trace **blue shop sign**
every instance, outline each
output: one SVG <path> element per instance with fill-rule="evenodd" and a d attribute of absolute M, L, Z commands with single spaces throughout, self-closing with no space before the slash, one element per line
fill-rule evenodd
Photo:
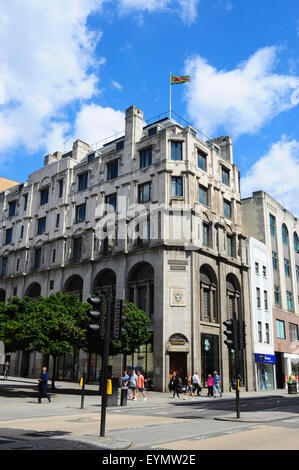
<path fill-rule="evenodd" d="M 275 364 L 276 362 L 276 357 L 275 355 L 263 354 L 256 353 L 255 356 L 255 362 L 264 363 Z"/>

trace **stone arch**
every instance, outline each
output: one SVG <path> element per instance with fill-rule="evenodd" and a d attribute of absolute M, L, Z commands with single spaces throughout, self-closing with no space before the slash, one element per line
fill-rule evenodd
<path fill-rule="evenodd" d="M 154 304 L 154 270 L 151 264 L 147 262 L 141 262 L 133 266 L 130 271 L 128 277 L 128 300 L 135 303 L 140 309 L 144 311 L 150 316 L 153 314 Z"/>
<path fill-rule="evenodd" d="M 112 297 L 116 297 L 116 284 L 117 280 L 115 272 L 111 269 L 107 268 L 99 272 L 96 276 L 93 283 L 93 292 L 96 293 L 107 295 L 111 292 Z"/>
<path fill-rule="evenodd" d="M 25 297 L 28 296 L 26 297 L 36 298 L 40 296 L 41 294 L 41 287 L 39 283 L 35 282 L 31 283 L 26 289 L 25 293 Z"/>
<path fill-rule="evenodd" d="M 229 273 L 226 278 L 226 290 L 227 300 L 228 314 L 228 318 L 232 318 L 235 313 L 238 319 L 242 319 L 241 308 L 241 288 L 240 283 L 237 277 L 233 273 Z"/>
<path fill-rule="evenodd" d="M 71 293 L 77 296 L 80 302 L 81 300 L 82 302 L 83 286 L 83 280 L 80 276 L 75 274 L 75 275 L 70 276 L 65 283 L 63 288 L 63 292 L 66 293 Z"/>
<path fill-rule="evenodd" d="M 282 237 L 283 243 L 288 244 L 289 242 L 289 235 L 287 227 L 283 222 L 281 230 L 282 232 Z"/>

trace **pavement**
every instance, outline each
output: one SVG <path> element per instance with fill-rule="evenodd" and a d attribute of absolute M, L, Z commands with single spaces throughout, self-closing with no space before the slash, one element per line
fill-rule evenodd
<path fill-rule="evenodd" d="M 159 407 L 180 400 L 172 398 L 171 392 L 164 393 L 153 391 L 146 392 L 147 401 L 140 394 L 137 401 L 127 400 L 126 407 L 120 407 L 120 397 L 117 406 L 111 406 L 107 408 L 105 436 L 99 436 L 100 424 L 101 398 L 98 394 L 98 385 L 91 384 L 85 385 L 84 408 L 81 408 L 81 387 L 77 383 L 56 381 L 57 390 L 53 393 L 49 389 L 52 400 L 50 404 L 45 398 L 41 405 L 37 405 L 36 379 L 10 377 L 4 381 L 0 376 L 0 449 L 4 449 L 65 450 L 127 450 L 131 448 L 132 442 L 126 439 L 117 439 L 110 435 L 114 430 L 138 429 L 145 426 L 170 425 L 176 421 L 176 417 L 148 415 L 149 408 Z M 236 418 L 236 413 L 230 415 L 218 416 L 214 419 L 225 421 L 233 421 L 239 423 L 257 423 L 264 424 L 293 417 L 294 414 L 275 411 L 260 411 L 250 412 L 242 411 L 240 418 Z M 269 398 L 298 397 L 298 395 L 289 395 L 286 390 L 277 390 L 253 392 L 248 392 L 240 390 L 240 400 L 244 399 Z M 212 397 L 207 397 L 205 388 L 199 397 L 194 397 L 194 402 L 201 403 L 212 402 L 216 400 Z M 235 391 L 223 393 L 223 398 L 217 398 L 217 400 L 230 401 L 235 400 Z M 11 440 L 11 428 L 17 433 L 17 438 Z M 142 410 L 146 410 L 147 414 L 142 414 Z M 139 413 L 133 413 L 137 409 Z"/>

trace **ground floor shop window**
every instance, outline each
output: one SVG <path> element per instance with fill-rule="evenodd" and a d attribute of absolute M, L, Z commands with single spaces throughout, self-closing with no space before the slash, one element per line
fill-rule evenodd
<path fill-rule="evenodd" d="M 153 378 L 153 355 L 151 342 L 147 344 L 140 347 L 134 354 L 126 356 L 126 367 L 128 371 L 133 369 L 142 371 L 147 379 Z"/>
<path fill-rule="evenodd" d="M 79 351 L 75 350 L 73 355 L 59 355 L 57 359 L 57 379 L 62 380 L 70 380 L 77 381 L 78 379 L 79 356 Z"/>
<path fill-rule="evenodd" d="M 271 364 L 256 363 L 257 369 L 257 380 L 258 390 L 272 390 L 275 388 L 274 377 L 274 366 Z"/>
<path fill-rule="evenodd" d="M 231 383 L 232 379 L 237 378 L 236 375 L 236 354 L 235 350 L 230 349 L 229 352 L 229 375 L 230 381 Z M 245 380 L 244 361 L 244 357 L 243 350 L 239 350 L 239 369 L 240 381 L 241 385 L 245 385 Z"/>
<path fill-rule="evenodd" d="M 213 375 L 214 371 L 220 372 L 219 363 L 219 339 L 218 335 L 204 334 L 204 332 L 201 336 L 201 383 L 205 385 L 208 375 L 209 374 Z"/>

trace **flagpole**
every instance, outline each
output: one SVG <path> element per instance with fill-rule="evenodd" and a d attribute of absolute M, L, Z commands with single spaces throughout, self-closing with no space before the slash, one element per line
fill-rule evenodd
<path fill-rule="evenodd" d="M 169 117 L 171 120 L 171 70 L 170 73 L 170 106 Z"/>

